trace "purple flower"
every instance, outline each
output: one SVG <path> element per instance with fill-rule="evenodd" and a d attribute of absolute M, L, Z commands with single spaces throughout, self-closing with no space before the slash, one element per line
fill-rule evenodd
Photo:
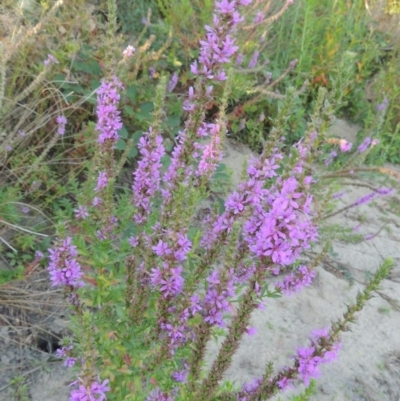
<path fill-rule="evenodd" d="M 360 153 L 364 152 L 369 146 L 371 143 L 371 138 L 369 137 L 367 137 L 359 146 L 357 150 Z"/>
<path fill-rule="evenodd" d="M 284 377 L 276 383 L 281 390 L 285 391 L 287 389 L 293 388 L 292 381 L 293 380 L 286 378 L 288 377 Z"/>
<path fill-rule="evenodd" d="M 168 243 L 164 242 L 161 240 L 159 240 L 158 244 L 152 248 L 154 252 L 157 256 L 162 257 L 167 255 L 172 254 L 172 250 L 169 246 Z"/>
<path fill-rule="evenodd" d="M 44 62 L 44 65 L 47 67 L 52 64 L 59 64 L 58 60 L 52 55 L 50 54 L 48 54 L 47 58 Z"/>
<path fill-rule="evenodd" d="M 62 243 L 62 244 L 54 249 L 49 249 L 49 257 L 50 261 L 48 268 L 53 287 L 59 285 L 66 286 L 77 287 L 82 285 L 81 279 L 82 275 L 80 264 L 74 259 L 77 255 L 76 247 L 71 244 L 72 239 L 68 236 Z"/>
<path fill-rule="evenodd" d="M 184 368 L 183 370 L 177 371 L 172 373 L 172 378 L 176 381 L 182 383 L 186 383 L 189 371 L 189 367 L 187 363 L 183 362 Z"/>
<path fill-rule="evenodd" d="M 322 358 L 314 355 L 315 351 L 315 347 L 311 347 L 307 348 L 297 348 L 297 357 L 299 365 L 298 372 L 301 376 L 306 386 L 308 386 L 310 378 L 318 378 L 320 375 L 319 365 L 323 362 Z"/>
<path fill-rule="evenodd" d="M 161 166 L 161 159 L 164 155 L 165 151 L 163 145 L 163 140 L 161 135 L 153 131 L 152 127 L 140 138 L 138 146 L 141 156 L 142 156 L 134 173 L 134 182 L 132 186 L 133 196 L 132 201 L 138 210 L 134 216 L 136 223 L 143 224 L 151 209 L 152 198 L 160 188 L 161 176 L 160 172 Z"/>
<path fill-rule="evenodd" d="M 219 13 L 223 14 L 227 14 L 232 13 L 235 11 L 236 1 L 234 0 L 231 1 L 227 0 L 222 0 L 220 1 L 215 3 L 216 8 Z"/>
<path fill-rule="evenodd" d="M 386 97 L 385 97 L 382 102 L 382 103 L 376 105 L 376 110 L 380 112 L 384 112 L 387 108 L 389 103 L 389 99 Z"/>
<path fill-rule="evenodd" d="M 328 157 L 325 161 L 326 162 L 324 162 L 326 166 L 330 165 L 333 160 L 337 157 L 337 153 L 336 151 L 332 151 Z"/>
<path fill-rule="evenodd" d="M 193 294 L 190 299 L 190 303 L 189 310 L 192 316 L 194 316 L 196 313 L 201 311 L 202 309 L 201 305 L 200 304 L 200 299 L 198 295 L 197 294 Z"/>
<path fill-rule="evenodd" d="M 209 144 L 205 146 L 201 159 L 198 166 L 198 175 L 201 176 L 208 177 L 214 172 L 217 167 L 218 162 L 222 159 L 221 146 L 221 128 L 219 124 L 210 124 L 211 128 L 210 130 L 211 140 Z"/>
<path fill-rule="evenodd" d="M 283 282 L 277 283 L 275 287 L 280 290 L 287 295 L 290 295 L 299 291 L 300 291 L 303 286 L 307 287 L 311 285 L 313 280 L 315 277 L 315 273 L 313 270 L 309 270 L 306 266 L 300 265 L 295 273 L 291 273 L 291 274 L 285 277 Z"/>
<path fill-rule="evenodd" d="M 107 385 L 110 380 L 104 380 L 103 383 L 94 382 L 89 386 L 85 386 L 82 384 L 80 384 L 78 389 L 72 391 L 70 397 L 70 401 L 102 401 L 106 400 L 106 392 L 110 391 L 110 389 Z"/>
<path fill-rule="evenodd" d="M 308 386 L 311 378 L 317 378 L 321 375 L 320 368 L 320 364 L 331 362 L 335 360 L 340 349 L 340 343 L 329 344 L 329 335 L 327 329 L 320 330 L 317 330 L 312 333 L 311 338 L 312 346 L 307 348 L 297 348 L 297 355 L 294 356 L 298 363 L 298 372 L 301 376 L 306 386 Z M 317 351 L 318 345 L 322 338 L 323 342 L 323 348 Z"/>
<path fill-rule="evenodd" d="M 129 241 L 129 244 L 133 247 L 134 247 L 138 246 L 139 242 L 138 238 L 136 235 L 135 237 L 131 236 L 128 241 Z"/>
<path fill-rule="evenodd" d="M 41 251 L 37 250 L 35 253 L 35 259 L 37 260 L 41 260 L 44 256 L 44 255 Z"/>
<path fill-rule="evenodd" d="M 204 321 L 211 325 L 218 325 L 224 328 L 223 313 L 229 312 L 230 308 L 229 299 L 235 295 L 234 288 L 233 279 L 225 280 L 221 280 L 220 273 L 215 269 L 207 279 L 209 284 L 205 295 L 203 309 L 205 316 Z"/>
<path fill-rule="evenodd" d="M 254 18 L 253 22 L 254 24 L 258 24 L 260 23 L 264 20 L 265 16 L 265 15 L 262 11 L 258 11 L 255 18 Z"/>
<path fill-rule="evenodd" d="M 30 210 L 27 206 L 23 206 L 25 207 L 22 207 L 22 211 L 24 214 L 28 214 Z"/>
<path fill-rule="evenodd" d="M 97 185 L 95 189 L 95 192 L 97 192 L 102 189 L 106 187 L 107 187 L 108 181 L 107 173 L 105 172 L 99 172 L 97 181 Z"/>
<path fill-rule="evenodd" d="M 345 191 L 342 191 L 338 192 L 332 195 L 332 199 L 336 199 L 334 200 L 341 198 L 344 194 L 348 193 Z"/>
<path fill-rule="evenodd" d="M 352 143 L 345 140 L 346 139 L 341 139 L 339 142 L 340 150 L 345 153 L 350 151 L 352 147 Z"/>
<path fill-rule="evenodd" d="M 373 192 L 362 197 L 357 199 L 353 204 L 352 206 L 359 206 L 367 203 L 374 199 L 379 195 L 385 196 L 393 193 L 393 189 L 389 188 L 381 188 L 374 192 Z"/>
<path fill-rule="evenodd" d="M 311 334 L 311 336 L 310 336 L 313 341 L 317 341 L 321 339 L 321 338 L 325 339 L 329 339 L 329 330 L 328 328 L 324 328 L 322 329 L 315 329 Z"/>
<path fill-rule="evenodd" d="M 63 136 L 65 133 L 65 127 L 67 123 L 67 120 L 65 116 L 61 115 L 56 118 L 57 125 L 58 123 L 57 133 L 61 136 Z"/>
<path fill-rule="evenodd" d="M 260 54 L 259 51 L 255 51 L 253 54 L 248 66 L 248 68 L 255 68 L 256 65 L 258 60 L 259 54 Z"/>
<path fill-rule="evenodd" d="M 8 143 L 5 147 L 5 148 L 7 152 L 11 152 L 12 150 L 12 148 Z"/>
<path fill-rule="evenodd" d="M 119 92 L 123 87 L 120 81 L 115 77 L 110 80 L 104 80 L 97 91 L 97 107 L 96 111 L 98 120 L 96 127 L 96 129 L 99 133 L 98 139 L 99 143 L 103 145 L 107 141 L 114 143 L 119 139 L 118 132 L 123 126 L 118 107 L 120 96 Z"/>
<path fill-rule="evenodd" d="M 146 399 L 146 401 L 174 401 L 173 398 L 166 393 L 162 392 L 159 388 L 157 388 L 153 390 Z"/>
<path fill-rule="evenodd" d="M 133 57 L 132 56 L 136 49 L 134 49 L 136 48 L 130 45 L 128 45 L 123 52 L 123 56 L 127 58 Z"/>
<path fill-rule="evenodd" d="M 241 53 L 239 53 L 236 58 L 236 62 L 235 62 L 238 66 L 242 64 L 244 57 L 245 56 Z"/>
<path fill-rule="evenodd" d="M 168 92 L 173 92 L 178 82 L 179 77 L 177 73 L 175 71 L 174 73 L 171 77 L 168 86 Z"/>
<path fill-rule="evenodd" d="M 101 203 L 101 198 L 97 197 L 94 197 L 93 202 L 92 200 L 92 204 L 95 208 L 96 207 Z"/>
<path fill-rule="evenodd" d="M 255 335 L 257 333 L 257 329 L 254 327 L 249 327 L 245 329 L 245 333 L 246 332 L 249 337 L 250 335 L 250 337 Z"/>
<path fill-rule="evenodd" d="M 66 367 L 70 368 L 74 366 L 77 360 L 76 358 L 71 357 L 67 357 L 64 362 L 63 365 Z"/>
<path fill-rule="evenodd" d="M 90 216 L 89 215 L 89 214 L 86 206 L 78 205 L 78 208 L 76 209 L 74 209 L 75 214 L 75 218 L 78 219 L 83 219 L 83 220 Z"/>

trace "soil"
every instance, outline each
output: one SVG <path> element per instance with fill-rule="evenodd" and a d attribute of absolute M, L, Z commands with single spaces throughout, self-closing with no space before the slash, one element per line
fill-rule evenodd
<path fill-rule="evenodd" d="M 329 401 L 400 401 L 400 203 L 399 195 L 395 194 L 333 217 L 327 222 L 351 228 L 364 235 L 372 235 L 372 239 L 355 244 L 341 241 L 334 242 L 332 251 L 317 270 L 317 276 L 312 286 L 293 296 L 276 299 L 269 299 L 265 309 L 255 311 L 252 317 L 252 324 L 257 330 L 253 337 L 246 334 L 226 376 L 240 385 L 262 376 L 269 361 L 273 362 L 276 369 L 289 365 L 296 348 L 308 345 L 308 335 L 315 329 L 327 327 L 345 312 L 347 304 L 353 303 L 357 294 L 384 259 L 390 257 L 394 262 L 394 268 L 389 278 L 383 281 L 380 292 L 372 299 L 361 313 L 350 331 L 342 334 L 342 346 L 338 360 L 322 367 L 322 375 L 317 384 L 317 394 L 310 400 Z M 27 400 L 40 401 L 67 401 L 69 392 L 68 384 L 72 381 L 71 374 L 53 355 L 61 337 L 68 334 L 65 306 L 60 292 L 49 289 L 47 279 L 41 272 L 20 285 L 20 294 L 44 294 L 31 304 L 32 310 L 15 306 L 12 313 L 2 306 L 7 293 L 0 292 L 0 336 L 0 401 L 11 400 L 10 379 L 23 375 L 27 387 Z M 244 158 L 252 152 L 242 145 L 226 142 L 224 162 L 232 171 L 232 183 L 238 183 Z M 359 127 L 349 125 L 344 121 L 338 121 L 330 132 L 354 142 Z M 341 199 L 344 205 L 370 192 L 368 188 L 345 186 L 346 193 Z M 213 342 L 209 342 L 207 363 L 209 367 L 219 345 Z M 288 400 L 290 396 L 301 392 L 302 386 L 279 396 L 281 400 Z M 378 186 L 375 178 L 367 177 L 368 182 Z"/>

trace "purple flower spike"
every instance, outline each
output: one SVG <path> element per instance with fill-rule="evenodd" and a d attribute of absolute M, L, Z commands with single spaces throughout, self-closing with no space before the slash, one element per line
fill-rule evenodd
<path fill-rule="evenodd" d="M 95 129 L 99 132 L 98 142 L 103 145 L 107 141 L 114 143 L 119 139 L 118 131 L 122 128 L 123 124 L 120 116 L 120 112 L 117 107 L 120 99 L 119 91 L 124 88 L 115 76 L 113 79 L 108 81 L 104 80 L 97 91 L 97 112 L 98 122 Z"/>
<path fill-rule="evenodd" d="M 286 276 L 283 282 L 276 284 L 276 289 L 281 289 L 284 294 L 289 295 L 297 292 L 301 290 L 303 286 L 307 287 L 311 285 L 313 280 L 315 277 L 315 273 L 313 270 L 309 270 L 306 266 L 299 266 L 296 272 Z"/>
<path fill-rule="evenodd" d="M 61 136 L 63 136 L 65 133 L 65 127 L 67 123 L 67 120 L 65 116 L 61 115 L 56 118 L 57 125 L 58 123 L 57 133 Z"/>
<path fill-rule="evenodd" d="M 152 127 L 150 127 L 148 132 L 141 137 L 138 145 L 140 153 L 142 157 L 138 164 L 138 166 L 134 173 L 134 182 L 132 186 L 133 196 L 132 201 L 138 210 L 134 216 L 136 223 L 141 224 L 143 223 L 150 212 L 151 208 L 151 202 L 153 197 L 160 188 L 161 176 L 160 172 L 161 166 L 161 160 L 165 153 L 162 136 L 158 133 L 153 132 Z"/>
<path fill-rule="evenodd" d="M 179 77 L 177 73 L 175 72 L 171 77 L 168 86 L 168 92 L 173 92 L 178 82 Z"/>
<path fill-rule="evenodd" d="M 81 281 L 82 274 L 80 265 L 76 259 L 77 254 L 76 247 L 71 244 L 71 238 L 67 237 L 62 243 L 62 244 L 54 249 L 49 249 L 49 257 L 50 261 L 48 268 L 53 287 L 59 285 L 63 286 L 78 287 L 84 284 Z"/>
<path fill-rule="evenodd" d="M 99 172 L 98 176 L 97 185 L 95 189 L 95 192 L 97 192 L 106 187 L 108 183 L 108 179 L 107 174 L 106 172 Z"/>
<path fill-rule="evenodd" d="M 369 137 L 367 137 L 360 145 L 357 150 L 360 153 L 364 152 L 369 146 L 371 143 L 371 138 Z"/>
<path fill-rule="evenodd" d="M 253 54 L 248 66 L 248 68 L 250 68 L 251 69 L 256 67 L 258 61 L 259 53 L 260 55 L 259 51 L 255 51 Z"/>

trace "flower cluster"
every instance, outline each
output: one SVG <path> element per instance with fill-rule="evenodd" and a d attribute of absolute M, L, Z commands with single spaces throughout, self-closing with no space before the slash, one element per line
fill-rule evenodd
<path fill-rule="evenodd" d="M 174 237 L 174 241 L 166 242 L 168 241 L 159 240 L 158 244 L 152 248 L 154 253 L 162 260 L 162 265 L 152 269 L 151 277 L 151 281 L 154 287 L 159 289 L 163 297 L 165 298 L 177 296 L 182 290 L 184 281 L 182 275 L 182 263 L 186 260 L 187 254 L 191 248 L 191 242 L 184 233 L 175 233 L 167 232 L 166 236 L 170 235 Z"/>
<path fill-rule="evenodd" d="M 265 204 L 250 217 L 245 224 L 245 237 L 250 249 L 259 258 L 269 257 L 272 262 L 277 265 L 288 265 L 294 263 L 300 254 L 302 250 L 309 248 L 311 243 L 317 239 L 317 230 L 310 217 L 312 197 L 300 191 L 300 183 L 296 178 L 292 177 L 285 179 L 280 177 L 275 184 L 269 191 Z"/>
<path fill-rule="evenodd" d="M 104 144 L 107 141 L 114 143 L 119 139 L 118 131 L 122 128 L 122 121 L 120 116 L 120 112 L 117 107 L 120 99 L 119 89 L 120 90 L 124 88 L 115 76 L 112 80 L 108 81 L 104 80 L 97 91 L 97 109 L 96 111 L 98 120 L 96 128 L 99 133 L 98 140 L 100 144 Z"/>
<path fill-rule="evenodd" d="M 222 158 L 221 145 L 221 126 L 218 124 L 208 124 L 208 126 L 211 126 L 210 132 L 211 140 L 209 144 L 205 146 L 198 167 L 198 176 L 209 177 L 214 172 L 218 164 Z"/>
<path fill-rule="evenodd" d="M 208 249 L 210 249 L 217 244 L 222 237 L 231 231 L 235 221 L 249 211 L 259 208 L 264 198 L 269 193 L 263 187 L 265 180 L 273 178 L 277 175 L 276 171 L 279 167 L 278 161 L 283 157 L 276 148 L 270 157 L 263 160 L 260 158 L 251 160 L 247 171 L 249 179 L 238 185 L 238 190 L 231 194 L 225 203 L 225 211 L 216 221 L 204 237 L 202 245 Z"/>
<path fill-rule="evenodd" d="M 70 401 L 106 401 L 106 393 L 111 390 L 107 385 L 109 381 L 108 378 L 101 383 L 97 381 L 92 382 L 91 384 L 87 386 L 80 384 L 78 389 L 72 391 L 70 397 Z"/>
<path fill-rule="evenodd" d="M 223 312 L 229 312 L 230 308 L 229 299 L 235 295 L 233 278 L 230 278 L 226 284 L 225 280 L 221 280 L 220 273 L 215 269 L 207 279 L 208 287 L 204 298 L 203 307 L 204 321 L 211 325 L 217 325 L 222 327 L 224 326 L 223 317 Z"/>
<path fill-rule="evenodd" d="M 258 389 L 262 382 L 262 379 L 254 379 L 253 381 L 249 383 L 249 382 L 244 383 L 242 387 L 242 391 L 240 393 L 237 398 L 237 401 L 247 401 Z"/>
<path fill-rule="evenodd" d="M 75 357 L 71 357 L 70 355 L 70 351 L 73 349 L 73 345 L 72 344 L 68 344 L 70 345 L 64 346 L 60 349 L 57 349 L 56 352 L 56 356 L 60 358 L 65 358 L 63 365 L 67 367 L 73 367 L 75 364 L 77 359 Z"/>
<path fill-rule="evenodd" d="M 321 373 L 320 370 L 320 365 L 322 364 L 331 362 L 337 359 L 337 355 L 340 349 L 341 344 L 339 343 L 330 344 L 328 330 L 324 329 L 320 330 L 314 331 L 311 336 L 312 345 L 310 347 L 298 348 L 294 357 L 298 364 L 297 370 L 299 375 L 300 375 L 306 386 L 308 386 L 310 379 L 319 377 Z M 325 344 L 322 348 L 320 344 Z"/>
<path fill-rule="evenodd" d="M 44 65 L 47 67 L 53 64 L 56 65 L 54 64 L 59 64 L 58 60 L 53 55 L 49 54 L 48 54 L 47 58 L 44 62 Z"/>
<path fill-rule="evenodd" d="M 384 196 L 392 194 L 394 190 L 390 188 L 381 188 L 373 192 L 362 197 L 357 199 L 351 206 L 359 206 L 367 203 L 379 196 L 379 195 Z"/>
<path fill-rule="evenodd" d="M 136 49 L 134 49 L 136 48 L 130 45 L 128 45 L 123 52 L 123 56 L 127 58 L 133 57 L 132 56 L 134 53 Z"/>
<path fill-rule="evenodd" d="M 290 274 L 284 278 L 283 282 L 277 283 L 275 287 L 281 290 L 285 295 L 290 295 L 301 290 L 303 286 L 307 287 L 311 285 L 313 280 L 315 277 L 315 271 L 311 270 L 305 266 L 302 265 L 297 268 L 296 272 Z"/>
<path fill-rule="evenodd" d="M 81 280 L 82 274 L 80 265 L 76 259 L 77 255 L 76 246 L 72 245 L 72 241 L 71 237 L 66 237 L 59 246 L 54 249 L 49 249 L 49 256 L 50 262 L 48 266 L 48 270 L 50 274 L 50 278 L 53 286 L 61 285 L 62 286 L 68 286 L 72 288 L 78 287 L 83 285 Z"/>
<path fill-rule="evenodd" d="M 340 139 L 339 144 L 340 150 L 344 153 L 348 152 L 350 151 L 352 147 L 352 143 L 347 141 L 344 139 Z"/>
<path fill-rule="evenodd" d="M 157 388 L 153 390 L 146 399 L 146 401 L 173 401 L 173 398 L 169 395 L 168 394 L 161 391 L 160 388 Z"/>
<path fill-rule="evenodd" d="M 225 81 L 227 77 L 224 65 L 231 62 L 238 49 L 233 36 L 236 27 L 244 18 L 240 16 L 239 7 L 250 4 L 252 0 L 223 0 L 215 3 L 215 12 L 212 26 L 206 26 L 207 33 L 205 39 L 200 41 L 200 54 L 198 60 L 194 61 L 190 68 L 192 73 L 201 80 L 201 85 L 189 88 L 188 96 L 183 105 L 183 109 L 193 117 L 188 119 L 185 129 L 179 133 L 177 144 L 172 154 L 170 166 L 164 177 L 167 187 L 162 194 L 167 203 L 171 198 L 171 193 L 178 182 L 187 181 L 194 172 L 190 165 L 193 158 L 197 159 L 201 146 L 194 140 L 208 135 L 207 126 L 204 122 L 204 105 L 212 99 L 211 94 L 213 90 L 213 82 Z M 220 134 L 220 127 L 215 127 L 210 130 L 213 136 L 210 144 L 205 147 L 205 154 L 200 165 L 199 173 L 209 174 L 213 169 L 220 156 L 219 147 L 221 143 Z M 200 115 L 200 122 L 195 122 Z M 185 172 L 180 175 L 179 171 Z"/>
<path fill-rule="evenodd" d="M 151 205 L 151 201 L 160 186 L 160 181 L 161 177 L 160 173 L 161 163 L 161 159 L 165 152 L 162 142 L 162 138 L 160 134 L 154 132 L 151 126 L 148 132 L 141 137 L 138 145 L 140 153 L 142 157 L 134 173 L 134 182 L 132 186 L 133 194 L 132 201 L 137 209 L 134 219 L 138 224 L 142 224 L 146 219 L 150 211 Z"/>
<path fill-rule="evenodd" d="M 61 115 L 56 118 L 57 125 L 58 123 L 57 133 L 61 136 L 63 136 L 65 133 L 65 127 L 67 123 L 67 120 L 65 116 Z"/>

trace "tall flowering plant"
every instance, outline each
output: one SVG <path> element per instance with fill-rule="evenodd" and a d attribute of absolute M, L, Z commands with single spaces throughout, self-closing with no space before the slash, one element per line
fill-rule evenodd
<path fill-rule="evenodd" d="M 229 65 L 238 51 L 235 38 L 243 20 L 242 11 L 252 0 L 222 0 L 216 2 L 212 26 L 206 26 L 207 36 L 200 43 L 200 56 L 190 67 L 196 82 L 189 89 L 183 107 L 188 116 L 169 161 L 163 145 L 162 125 L 164 96 L 167 89 L 166 76 L 161 79 L 157 90 L 153 124 L 138 142 L 140 157 L 134 172 L 131 190 L 116 191 L 118 164 L 114 149 L 122 123 L 118 107 L 123 86 L 116 77 L 104 80 L 98 91 L 97 124 L 98 139 L 92 174 L 82 190 L 81 200 L 76 210 L 76 227 L 63 226 L 64 235 L 50 251 L 48 267 L 53 285 L 63 286 L 71 304 L 75 323 L 75 338 L 65 340 L 59 356 L 65 358 L 65 364 L 77 368 L 77 379 L 73 384 L 70 401 L 99 400 L 165 401 L 170 400 L 265 400 L 303 380 L 306 385 L 320 374 L 320 365 L 334 361 L 340 348 L 339 336 L 391 267 L 385 263 L 365 291 L 343 317 L 330 328 L 312 332 L 310 346 L 296 348 L 289 365 L 275 371 L 269 365 L 264 376 L 242 387 L 226 390 L 223 379 L 243 336 L 254 331 L 249 325 L 251 313 L 270 297 L 285 296 L 310 285 L 315 277 L 315 270 L 326 251 L 326 245 L 318 257 L 305 263 L 302 254 L 317 242 L 321 213 L 315 205 L 312 163 L 322 142 L 326 125 L 332 115 L 323 92 L 317 102 L 315 115 L 304 137 L 287 155 L 283 153 L 281 135 L 292 97 L 288 96 L 274 129 L 259 156 L 249 161 L 239 185 L 226 199 L 223 210 L 211 209 L 203 222 L 198 223 L 198 205 L 209 196 L 209 185 L 221 160 L 226 130 L 225 112 L 231 84 Z M 214 336 L 221 336 L 223 345 L 208 372 L 202 368 L 208 341 Z M 213 122 L 206 118 L 206 104 L 214 99 L 217 87 L 222 94 L 219 117 Z M 273 285 L 270 279 L 274 274 L 283 278 Z M 231 307 L 234 299 L 238 307 Z"/>

